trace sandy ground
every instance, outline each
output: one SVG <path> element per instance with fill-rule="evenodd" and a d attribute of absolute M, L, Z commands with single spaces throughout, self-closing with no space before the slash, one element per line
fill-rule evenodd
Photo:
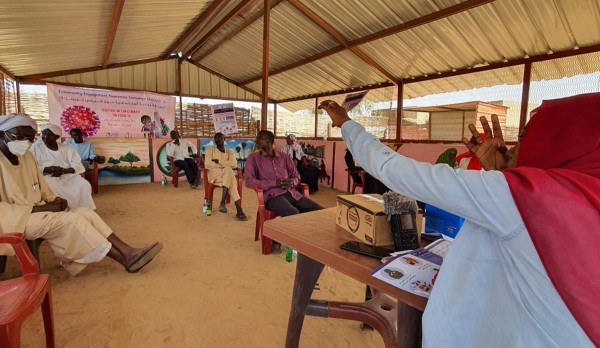
<path fill-rule="evenodd" d="M 203 186 L 193 191 L 186 185 L 164 188 L 158 183 L 100 187 L 100 194 L 95 196 L 97 211 L 122 239 L 135 246 L 142 246 L 158 239 L 165 244 L 162 253 L 138 274 L 128 274 L 119 264 L 108 258 L 90 266 L 73 279 L 59 266 L 47 245 L 41 247 L 42 271 L 51 275 L 57 342 L 58 347 L 284 347 L 296 262 L 286 263 L 283 254 L 263 256 L 260 251 L 260 243 L 253 240 L 256 211 L 256 194 L 245 188 L 243 194 L 243 205 L 251 220 L 239 223 L 234 217 L 236 209 L 230 204 L 228 214 L 215 213 L 210 217 L 202 215 Z M 306 316 L 300 347 L 383 347 L 383 341 L 377 332 L 361 331 L 357 322 Z M 326 267 L 312 298 L 342 301 L 359 301 L 364 295 L 364 285 Z M 22 331 L 22 347 L 44 347 L 44 335 L 41 311 L 37 311 L 25 324 Z M 334 206 L 338 191 L 323 188 L 311 198 L 327 207 Z M 18 272 L 15 260 L 10 259 L 5 276 L 16 276 Z M 215 203 L 220 198 L 221 192 L 218 188 L 215 192 Z"/>

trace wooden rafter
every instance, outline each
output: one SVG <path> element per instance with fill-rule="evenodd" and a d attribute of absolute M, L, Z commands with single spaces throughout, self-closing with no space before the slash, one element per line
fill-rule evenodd
<path fill-rule="evenodd" d="M 4 73 L 2 74 L 8 75 L 11 79 L 16 80 L 16 77 L 6 69 L 4 67 L 0 66 L 0 72 Z"/>
<path fill-rule="evenodd" d="M 327 32 L 331 36 L 340 44 L 345 48 L 349 50 L 362 60 L 381 74 L 390 81 L 396 84 L 398 83 L 398 78 L 391 74 L 361 50 L 357 47 L 351 47 L 345 37 L 313 11 L 305 5 L 299 0 L 289 0 L 287 1 L 296 8 L 323 30 Z"/>
<path fill-rule="evenodd" d="M 184 53 L 184 57 L 189 57 L 196 53 L 197 50 L 214 34 L 229 22 L 233 18 L 247 6 L 252 0 L 243 0 L 232 10 L 223 18 L 212 28 L 199 40 L 194 45 L 191 49 Z"/>
<path fill-rule="evenodd" d="M 210 47 L 197 57 L 191 57 L 196 61 L 200 61 L 212 53 L 217 49 L 223 44 L 228 41 L 234 37 L 253 23 L 264 15 L 264 8 L 256 13 L 249 17 L 234 30 L 229 33 L 224 37 Z M 270 8 L 272 9 L 284 0 L 276 0 L 271 3 Z"/>
<path fill-rule="evenodd" d="M 31 80 L 38 80 L 68 75 L 84 73 L 102 70 L 105 69 L 117 68 L 122 67 L 142 64 L 163 61 L 162 57 L 157 57 L 159 58 L 154 58 L 118 63 L 109 64 L 105 67 L 100 66 L 96 66 L 83 68 L 58 71 L 36 74 L 21 76 L 20 78 Z M 175 59 L 178 57 L 173 57 L 170 59 Z"/>
<path fill-rule="evenodd" d="M 107 38 L 105 44 L 103 57 L 102 64 L 102 68 L 106 70 L 111 53 L 116 35 L 122 12 L 124 5 L 125 0 L 115 0 L 111 21 L 110 25 L 108 29 Z"/>
<path fill-rule="evenodd" d="M 496 0 L 468 0 L 461 3 L 424 16 L 363 37 L 352 41 L 348 42 L 348 47 L 341 45 L 328 50 L 326 54 L 323 52 L 311 57 L 306 58 L 300 61 L 270 72 L 271 76 L 284 72 L 309 63 L 342 51 L 351 47 L 355 47 L 370 42 L 424 25 L 474 8 L 494 1 Z M 247 84 L 259 80 L 262 75 L 257 75 L 240 83 Z"/>
<path fill-rule="evenodd" d="M 395 86 L 395 84 L 391 82 L 381 82 L 383 83 L 372 84 L 343 89 L 321 93 L 307 95 L 279 100 L 275 101 L 280 104 L 283 103 L 302 100 L 331 96 L 348 93 L 352 92 L 353 93 L 360 91 L 376 89 L 388 87 Z"/>
<path fill-rule="evenodd" d="M 189 63 L 194 65 L 199 68 L 204 70 L 238 87 L 250 93 L 259 97 L 261 97 L 261 94 L 245 86 L 242 86 L 237 82 L 203 65 L 193 61 L 187 60 Z"/>
<path fill-rule="evenodd" d="M 572 50 L 539 55 L 506 62 L 493 63 L 485 66 L 474 68 L 466 68 L 454 71 L 419 77 L 409 79 L 401 80 L 405 85 L 444 78 L 463 75 L 520 65 L 550 60 L 591 53 L 600 52 L 600 44 Z M 394 85 L 386 82 L 380 85 L 370 85 L 344 89 L 340 90 L 321 93 L 317 93 L 303 96 L 277 100 L 277 103 L 282 103 L 340 94 L 380 88 Z"/>
<path fill-rule="evenodd" d="M 209 18 L 212 17 L 221 6 L 224 2 L 224 0 L 215 0 L 208 9 L 199 14 L 198 18 L 190 25 L 184 33 L 183 33 L 167 48 L 162 56 L 164 60 L 165 59 L 169 58 L 174 51 L 184 42 L 189 39 L 190 36 L 194 34 L 199 27 Z"/>

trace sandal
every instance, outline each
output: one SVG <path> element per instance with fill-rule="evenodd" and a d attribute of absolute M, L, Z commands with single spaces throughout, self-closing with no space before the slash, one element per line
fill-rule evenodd
<path fill-rule="evenodd" d="M 127 272 L 132 273 L 137 273 L 153 259 L 161 250 L 163 246 L 161 242 L 157 242 L 145 248 L 138 254 L 134 256 L 132 261 L 128 262 L 126 267 Z"/>

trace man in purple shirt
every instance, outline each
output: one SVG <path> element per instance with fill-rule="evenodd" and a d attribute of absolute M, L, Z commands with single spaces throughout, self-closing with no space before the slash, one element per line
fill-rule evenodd
<path fill-rule="evenodd" d="M 265 204 L 265 208 L 274 212 L 281 216 L 287 216 L 322 209 L 324 208 L 320 205 L 299 193 L 296 189 L 300 182 L 300 175 L 290 156 L 285 153 L 275 150 L 273 146 L 274 140 L 274 134 L 268 130 L 263 130 L 258 133 L 257 142 L 257 147 L 260 151 L 254 152 L 248 157 L 245 169 L 245 174 L 246 186 L 253 189 L 260 188 L 264 189 Z"/>

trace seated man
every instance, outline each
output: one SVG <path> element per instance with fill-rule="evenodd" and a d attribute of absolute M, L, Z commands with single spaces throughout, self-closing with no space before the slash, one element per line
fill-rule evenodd
<path fill-rule="evenodd" d="M 181 139 L 178 131 L 174 130 L 169 133 L 172 141 L 167 143 L 166 148 L 166 154 L 168 158 L 173 158 L 176 166 L 184 170 L 187 179 L 192 189 L 196 189 L 198 185 L 198 167 L 195 161 L 192 157 L 197 157 L 197 149 L 195 145 L 185 139 Z"/>
<path fill-rule="evenodd" d="M 205 166 L 208 172 L 208 180 L 211 184 L 222 187 L 223 190 L 221 202 L 218 210 L 223 213 L 227 213 L 226 202 L 227 196 L 229 193 L 236 207 L 237 212 L 236 216 L 239 221 L 246 221 L 248 219 L 241 206 L 241 199 L 237 185 L 237 180 L 232 169 L 237 167 L 237 159 L 234 151 L 225 149 L 224 144 L 225 136 L 221 133 L 214 134 L 214 141 L 217 147 L 211 147 L 206 150 L 205 157 Z"/>
<path fill-rule="evenodd" d="M 26 238 L 30 240 L 44 238 L 48 243 L 66 271 L 73 276 L 82 271 L 88 264 L 98 262 L 107 255 L 121 264 L 130 273 L 138 272 L 160 252 L 162 244 L 157 242 L 143 249 L 133 248 L 119 238 L 94 211 L 87 208 L 78 208 L 70 206 L 66 200 L 53 194 L 40 171 L 33 156 L 28 150 L 36 134 L 36 123 L 26 114 L 11 114 L 0 117 L 0 181 L 0 233 L 23 231 Z M 10 247 L 0 244 L 0 254 L 10 254 Z"/>
<path fill-rule="evenodd" d="M 376 178 L 369 174 L 368 172 L 364 171 L 365 184 L 363 182 L 363 193 L 367 194 L 369 193 L 382 194 L 386 192 L 390 191 L 388 187 Z M 364 170 L 359 166 L 357 166 L 354 160 L 352 153 L 346 148 L 346 153 L 344 157 L 348 170 Z M 362 183 L 360 175 L 356 173 L 352 173 L 352 180 L 357 183 Z"/>
<path fill-rule="evenodd" d="M 73 128 L 70 132 L 71 139 L 67 139 L 64 143 L 69 145 L 75 149 L 79 155 L 82 161 L 82 163 L 86 171 L 90 170 L 90 165 L 94 160 L 96 156 L 95 151 L 94 145 L 89 141 L 83 139 L 82 131 L 78 128 Z"/>
<path fill-rule="evenodd" d="M 296 188 L 300 182 L 300 176 L 297 169 L 289 155 L 275 150 L 273 146 L 274 140 L 274 134 L 266 130 L 261 130 L 258 134 L 256 143 L 258 151 L 250 154 L 246 162 L 245 171 L 246 186 L 253 189 L 260 188 L 264 189 L 265 204 L 265 208 L 274 212 L 280 216 L 287 216 L 322 209 L 324 208 L 310 199 L 303 196 Z M 273 243 L 273 248 L 275 252 L 279 251 L 280 247 L 279 243 Z"/>
<path fill-rule="evenodd" d="M 95 209 L 96 207 L 92 198 L 92 188 L 89 182 L 79 175 L 84 173 L 85 169 L 81 162 L 81 158 L 71 146 L 64 144 L 60 144 L 56 141 L 61 137 L 62 133 L 60 126 L 49 123 L 42 127 L 42 138 L 34 143 L 31 147 L 31 151 L 34 155 L 40 168 L 45 176 L 46 181 L 55 195 L 66 199 L 71 207 L 85 207 L 91 209 Z"/>

